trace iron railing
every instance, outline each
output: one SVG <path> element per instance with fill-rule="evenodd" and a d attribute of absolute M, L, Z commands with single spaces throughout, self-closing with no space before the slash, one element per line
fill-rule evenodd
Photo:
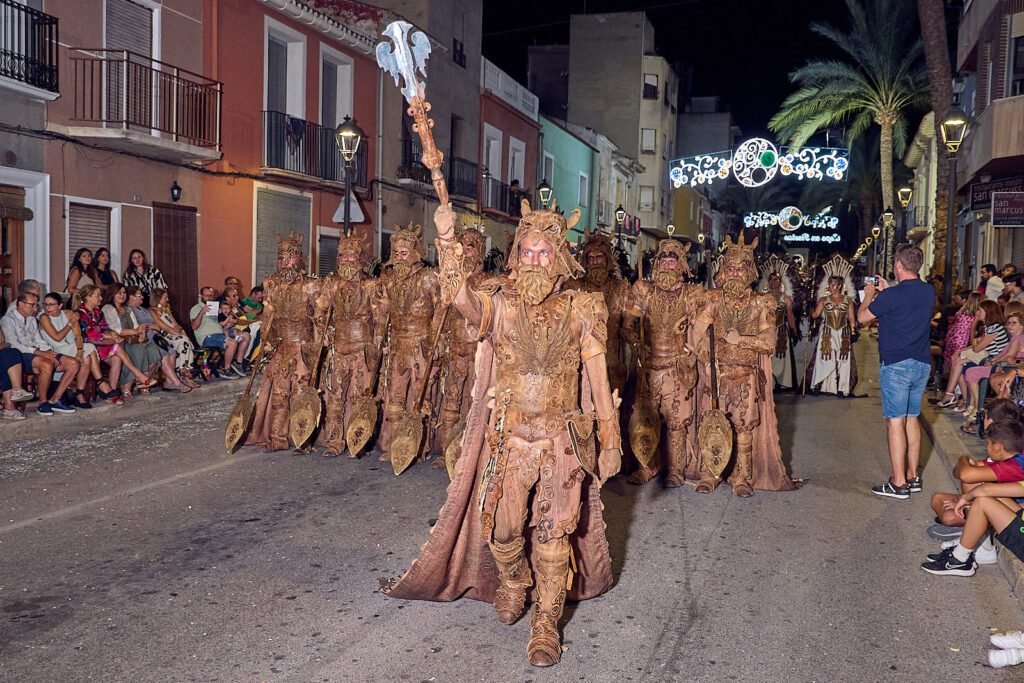
<path fill-rule="evenodd" d="M 128 50 L 76 49 L 76 54 L 71 56 L 74 108 L 73 120 L 111 127 L 147 132 L 153 135 L 192 145 L 219 150 L 223 84 L 200 75 Z"/>
<path fill-rule="evenodd" d="M 454 156 L 447 159 L 447 181 L 449 190 L 451 194 L 473 199 L 477 198 L 478 163 Z"/>
<path fill-rule="evenodd" d="M 0 75 L 55 94 L 59 92 L 58 45 L 58 18 L 26 6 L 15 0 L 0 0 Z"/>
<path fill-rule="evenodd" d="M 913 208 L 913 213 L 912 218 L 914 227 L 929 227 L 929 207 L 925 206 L 918 206 Z"/>
<path fill-rule="evenodd" d="M 264 111 L 264 167 L 278 169 L 332 181 L 345 182 L 345 163 L 335 141 L 335 129 L 275 111 Z M 368 146 L 364 140 L 353 159 L 352 175 L 353 187 L 366 189 L 368 173 Z"/>
<path fill-rule="evenodd" d="M 430 171 L 420 162 L 422 154 L 422 144 L 418 138 L 403 138 L 401 142 L 401 159 L 397 177 L 410 179 L 427 184 L 431 183 Z"/>
<path fill-rule="evenodd" d="M 481 203 L 481 208 L 488 209 L 493 209 L 511 215 L 510 206 L 511 195 L 509 186 L 503 182 L 495 178 L 486 175 L 483 179 L 482 187 L 483 195 Z"/>

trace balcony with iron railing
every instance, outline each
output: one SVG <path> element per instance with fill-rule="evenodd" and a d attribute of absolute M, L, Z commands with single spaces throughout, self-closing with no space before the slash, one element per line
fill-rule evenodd
<path fill-rule="evenodd" d="M 479 168 L 477 163 L 458 157 L 451 157 L 446 160 L 447 170 L 446 177 L 449 190 L 451 194 L 471 199 L 476 199 L 478 190 L 477 183 Z"/>
<path fill-rule="evenodd" d="M 397 175 L 399 181 L 408 180 L 430 185 L 431 181 L 430 172 L 421 162 L 422 152 L 422 144 L 418 138 L 402 138 L 401 143 L 401 157 Z"/>
<path fill-rule="evenodd" d="M 26 6 L 16 0 L 0 0 L 0 89 L 8 89 L 38 100 L 53 101 L 59 94 L 58 39 L 58 18 Z"/>
<path fill-rule="evenodd" d="M 177 160 L 210 160 L 220 158 L 222 83 L 184 69 L 127 50 L 75 49 L 70 57 L 73 111 L 67 133 L 77 138 L 101 140 L 105 146 L 134 151 L 144 150 L 155 157 Z"/>
<path fill-rule="evenodd" d="M 275 111 L 264 111 L 264 158 L 263 169 L 265 173 L 290 175 L 296 174 L 331 182 L 345 183 L 345 163 L 335 140 L 335 129 Z M 368 188 L 368 146 L 364 143 L 360 145 L 352 162 L 352 179 L 354 188 L 364 189 Z"/>

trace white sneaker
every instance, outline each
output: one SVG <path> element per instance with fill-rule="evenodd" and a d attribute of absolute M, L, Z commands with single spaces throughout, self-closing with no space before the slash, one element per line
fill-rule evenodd
<path fill-rule="evenodd" d="M 2 418 L 9 420 L 24 420 L 25 416 L 17 410 L 2 410 Z"/>
<path fill-rule="evenodd" d="M 1002 634 L 994 634 L 990 636 L 990 641 L 995 647 L 1006 650 L 1011 649 L 1024 649 L 1024 632 L 1020 631 L 1015 631 Z"/>
<path fill-rule="evenodd" d="M 974 551 L 975 561 L 980 565 L 989 565 L 996 564 L 998 560 L 997 551 L 994 546 L 989 549 L 980 546 Z M 953 547 L 958 544 L 958 540 L 943 541 L 940 546 L 942 550 Z M 1024 648 L 1024 643 L 1022 643 L 1019 647 Z"/>
<path fill-rule="evenodd" d="M 1024 662 L 1024 649 L 1008 649 L 1006 650 L 990 650 L 988 655 L 989 665 L 994 668 L 1000 668 L 1019 664 Z"/>
<path fill-rule="evenodd" d="M 22 402 L 29 401 L 35 398 L 34 394 L 23 389 L 16 390 L 12 390 L 11 396 L 11 400 L 15 402 Z"/>

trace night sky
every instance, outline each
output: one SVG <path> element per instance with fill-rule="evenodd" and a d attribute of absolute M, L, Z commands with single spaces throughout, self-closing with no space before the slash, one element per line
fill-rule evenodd
<path fill-rule="evenodd" d="M 527 47 L 532 44 L 568 44 L 570 14 L 645 10 L 655 27 L 657 50 L 670 62 L 693 68 L 693 95 L 720 95 L 731 109 L 745 136 L 766 133 L 767 122 L 792 89 L 786 75 L 811 57 L 829 57 L 833 54 L 827 42 L 811 33 L 809 24 L 824 21 L 842 27 L 847 26 L 845 3 L 841 0 L 656 0 L 630 2 L 626 0 L 525 0 L 517 1 L 487 0 L 484 4 L 483 29 L 483 54 L 521 82 L 526 83 Z"/>

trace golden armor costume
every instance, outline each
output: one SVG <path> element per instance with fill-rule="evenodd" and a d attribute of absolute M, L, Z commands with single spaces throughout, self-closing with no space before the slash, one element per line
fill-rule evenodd
<path fill-rule="evenodd" d="M 657 411 L 665 427 L 668 440 L 661 440 L 662 464 L 667 471 L 666 487 L 682 486 L 687 472 L 694 477 L 699 467 L 693 440 L 693 427 L 697 376 L 697 357 L 692 351 L 690 334 L 694 315 L 703 294 L 702 288 L 685 284 L 684 277 L 687 272 L 686 255 L 691 245 L 672 239 L 664 239 L 659 244 L 650 281 L 640 280 L 634 283 L 626 315 L 627 338 L 638 344 L 641 336 L 634 327 L 641 324 L 643 344 L 638 352 L 640 369 L 635 409 L 646 404 Z M 642 464 L 630 478 L 630 483 L 644 484 L 657 474 L 658 466 L 646 467 Z"/>
<path fill-rule="evenodd" d="M 472 400 L 472 389 L 475 378 L 474 357 L 476 352 L 478 335 L 467 326 L 465 318 L 453 306 L 448 314 L 442 334 L 444 354 L 440 378 L 440 411 L 437 441 L 442 452 L 446 449 L 458 421 L 468 413 Z M 459 234 L 458 239 L 467 253 L 472 251 L 473 258 L 466 257 L 463 262 L 469 287 L 475 288 L 484 280 L 483 261 L 486 243 L 483 234 L 478 230 L 469 227 Z M 434 465 L 439 467 L 444 465 L 443 459 L 438 459 Z"/>
<path fill-rule="evenodd" d="M 322 384 L 326 404 L 325 417 L 317 442 L 325 448 L 324 456 L 340 456 L 346 449 L 346 435 L 355 402 L 371 392 L 374 372 L 378 367 L 386 317 L 380 306 L 379 282 L 365 275 L 364 241 L 353 234 L 342 238 L 339 243 L 337 271 L 323 279 L 318 300 L 318 317 L 325 317 L 331 311 L 325 343 L 329 350 L 323 371 L 326 379 Z M 350 457 L 357 457 L 356 453 L 349 452 Z"/>
<path fill-rule="evenodd" d="M 291 410 L 291 399 L 302 386 L 308 382 L 317 360 L 318 341 L 315 337 L 316 298 L 319 292 L 319 282 L 305 274 L 305 257 L 301 235 L 290 234 L 287 238 L 278 237 L 278 270 L 264 280 L 263 347 L 269 361 L 264 369 L 252 428 L 247 444 L 261 444 L 268 453 L 289 448 L 289 417 Z"/>
<path fill-rule="evenodd" d="M 617 405 L 607 380 L 605 306 L 598 294 L 560 290 L 563 280 L 580 272 L 565 243 L 566 230 L 579 219 L 576 211 L 567 219 L 554 210 L 532 210 L 524 200 L 520 223 L 510 252 L 510 277 L 487 280 L 474 291 L 467 287 L 460 246 L 453 238 L 454 212 L 446 205 L 436 212 L 442 298 L 452 301 L 481 338 L 474 398 L 452 484 L 429 541 L 408 572 L 385 589 L 394 597 L 452 601 L 462 595 L 493 602 L 499 621 L 511 624 L 523 613 L 530 589 L 535 603 L 527 652 L 530 663 L 543 667 L 557 663 L 561 655 L 559 623 L 566 598 L 585 599 L 608 590 L 612 580 L 599 491 L 601 483 L 618 471 L 621 455 Z"/>
<path fill-rule="evenodd" d="M 620 396 L 624 394 L 628 372 L 626 364 L 625 349 L 622 343 L 622 320 L 630 295 L 630 284 L 619 276 L 609 235 L 599 233 L 588 234 L 582 248 L 582 262 L 586 271 L 583 277 L 573 279 L 566 284 L 565 288 L 588 292 L 598 292 L 603 295 L 608 314 L 607 328 L 608 332 L 606 359 L 608 366 L 608 376 L 613 390 L 618 389 Z"/>
<path fill-rule="evenodd" d="M 775 350 L 772 356 L 772 372 L 776 386 L 780 388 L 794 388 L 796 384 L 795 356 L 792 342 L 797 333 L 797 328 L 793 308 L 793 289 L 789 274 L 790 265 L 773 253 L 760 267 L 762 276 L 758 288 L 761 293 L 773 295 L 776 300 L 775 325 Z"/>
<path fill-rule="evenodd" d="M 389 458 L 392 427 L 402 415 L 415 410 L 418 395 L 428 369 L 428 363 L 443 308 L 440 299 L 437 272 L 424 266 L 420 226 L 410 226 L 406 228 L 398 228 L 391 238 L 392 257 L 387 264 L 392 267 L 381 275 L 380 313 L 388 318 L 388 338 L 385 365 L 384 419 L 378 442 L 378 449 L 384 452 L 382 459 Z M 431 444 L 429 434 L 425 444 Z M 406 256 L 398 256 L 403 251 L 407 252 Z"/>
<path fill-rule="evenodd" d="M 820 318 L 812 352 L 805 375 L 805 381 L 812 390 L 849 396 L 857 382 L 857 372 L 852 340 L 855 323 L 854 287 L 850 276 L 853 266 L 838 254 L 834 254 L 823 267 L 823 276 L 817 292 L 818 300 L 812 313 L 812 318 Z"/>
<path fill-rule="evenodd" d="M 778 428 L 771 388 L 771 357 L 775 350 L 777 301 L 773 295 L 754 293 L 750 287 L 757 279 L 754 253 L 757 243 L 745 244 L 741 233 L 738 243 L 727 238 L 725 251 L 715 278 L 716 288 L 705 293 L 701 309 L 694 324 L 693 338 L 698 347 L 702 362 L 702 415 L 710 404 L 711 395 L 708 338 L 708 327 L 714 326 L 718 387 L 722 409 L 728 416 L 736 435 L 731 475 L 727 478 L 734 494 L 743 497 L 752 495 L 754 489 L 791 490 L 797 487 L 786 472 L 779 443 Z M 720 482 L 702 462 L 697 492 L 711 492 Z"/>

